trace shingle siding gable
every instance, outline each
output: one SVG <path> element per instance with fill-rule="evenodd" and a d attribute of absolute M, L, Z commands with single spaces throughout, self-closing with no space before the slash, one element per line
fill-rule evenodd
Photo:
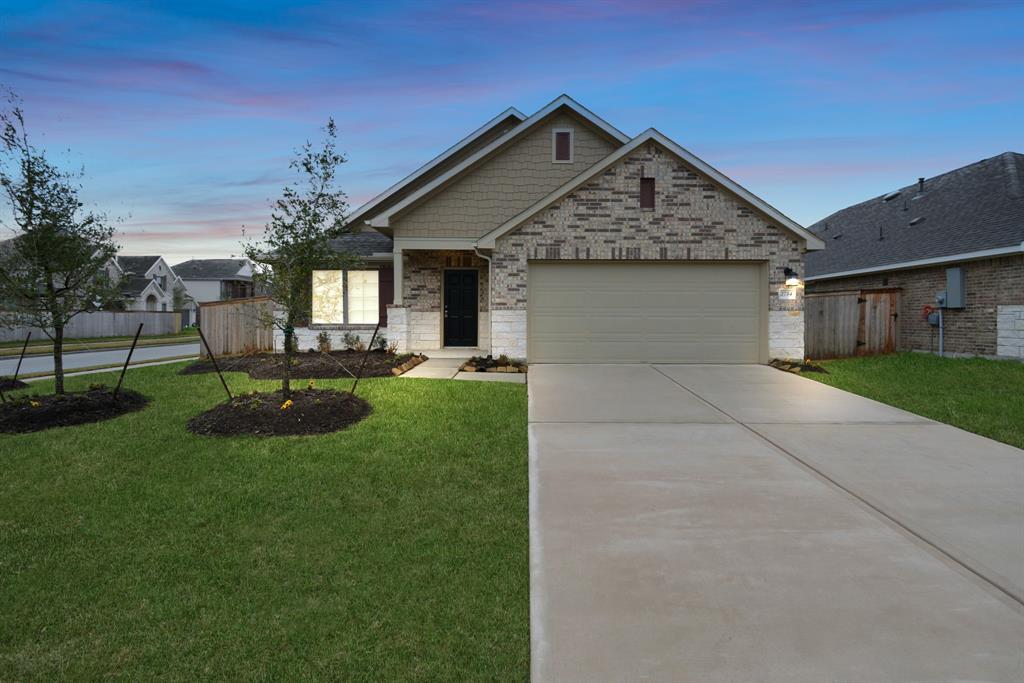
<path fill-rule="evenodd" d="M 395 237 L 478 237 L 493 229 L 611 153 L 618 145 L 576 117 L 565 113 L 553 115 L 479 165 L 423 201 L 391 220 Z M 552 136 L 554 128 L 574 128 L 573 163 L 552 163 Z"/>

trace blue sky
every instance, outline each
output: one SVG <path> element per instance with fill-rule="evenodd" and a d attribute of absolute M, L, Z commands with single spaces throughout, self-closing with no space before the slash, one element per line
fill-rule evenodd
<path fill-rule="evenodd" d="M 564 91 L 630 135 L 654 126 L 805 225 L 852 203 L 1006 150 L 1024 151 L 1024 2 L 745 2 L 614 0 L 583 2 L 291 2 L 0 2 L 0 83 L 20 94 L 34 139 L 70 165 L 85 165 L 85 199 L 122 220 L 120 241 L 126 254 L 161 253 L 176 261 L 236 254 L 243 224 L 249 234 L 263 230 L 268 202 L 288 179 L 289 153 L 333 115 L 338 122 L 342 148 L 350 155 L 340 180 L 354 208 L 510 105 L 530 114 Z"/>

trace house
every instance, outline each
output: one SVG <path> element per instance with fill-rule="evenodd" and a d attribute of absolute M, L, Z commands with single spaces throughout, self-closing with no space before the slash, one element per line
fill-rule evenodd
<path fill-rule="evenodd" d="M 109 274 L 120 281 L 126 310 L 135 311 L 175 311 L 186 304 L 179 299 L 179 306 L 175 305 L 175 287 L 180 290 L 183 286 L 173 270 L 161 256 L 127 256 L 117 255 L 108 266 Z"/>
<path fill-rule="evenodd" d="M 174 271 L 181 279 L 190 297 L 198 303 L 203 303 L 238 298 L 244 298 L 253 296 L 252 264 L 246 259 L 193 259 L 174 265 Z"/>
<path fill-rule="evenodd" d="M 300 331 L 300 343 L 323 329 L 336 336 L 346 331 L 371 332 L 386 307 L 386 337 L 402 350 L 427 351 L 445 346 L 542 362 L 765 362 L 771 357 L 803 356 L 802 293 L 797 278 L 803 272 L 805 252 L 823 247 L 821 239 L 653 128 L 631 138 L 565 94 L 529 116 L 509 108 L 350 215 L 361 239 L 373 235 L 372 259 L 350 272 L 316 271 L 310 327 Z"/>
<path fill-rule="evenodd" d="M 889 291 L 896 300 L 894 331 L 898 350 L 938 351 L 940 334 L 937 295 L 946 292 L 946 308 L 942 309 L 942 341 L 945 353 L 1024 358 L 1024 154 L 1007 152 L 931 178 L 920 178 L 917 182 L 836 212 L 810 227 L 829 247 L 807 255 L 806 293 L 818 295 L 848 291 L 863 293 Z"/>

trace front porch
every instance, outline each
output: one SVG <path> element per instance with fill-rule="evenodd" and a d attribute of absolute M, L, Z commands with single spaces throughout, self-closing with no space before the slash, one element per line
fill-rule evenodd
<path fill-rule="evenodd" d="M 471 250 L 401 249 L 396 247 L 394 254 L 394 301 L 388 307 L 388 339 L 398 345 L 399 352 L 423 352 L 433 358 L 450 357 L 466 358 L 491 354 L 490 279 L 490 262 Z"/>

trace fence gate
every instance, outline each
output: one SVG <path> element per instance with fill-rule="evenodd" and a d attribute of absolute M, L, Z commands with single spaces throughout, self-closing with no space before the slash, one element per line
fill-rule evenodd
<path fill-rule="evenodd" d="M 898 330 L 899 290 L 872 290 L 864 291 L 807 294 L 805 298 L 805 352 L 807 356 L 816 359 L 895 352 L 898 346 Z"/>

